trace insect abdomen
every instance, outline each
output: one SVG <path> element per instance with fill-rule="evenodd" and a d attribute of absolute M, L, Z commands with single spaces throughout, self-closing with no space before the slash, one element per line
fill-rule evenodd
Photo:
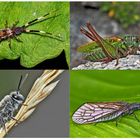
<path fill-rule="evenodd" d="M 121 116 L 122 113 L 118 112 L 114 113 L 113 113 L 106 116 L 104 116 L 96 120 L 93 121 L 95 122 L 101 122 L 108 121 L 118 118 L 120 116 Z"/>
<path fill-rule="evenodd" d="M 0 32 L 0 41 L 1 41 L 13 36 L 12 30 L 9 28 L 7 28 L 3 30 Z"/>

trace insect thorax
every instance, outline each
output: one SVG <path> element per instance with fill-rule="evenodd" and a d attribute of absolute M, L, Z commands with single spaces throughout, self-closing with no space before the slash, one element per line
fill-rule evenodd
<path fill-rule="evenodd" d="M 128 47 L 140 47 L 140 37 L 135 35 L 125 35 L 122 40 L 122 43 Z"/>
<path fill-rule="evenodd" d="M 129 114 L 133 113 L 135 110 L 139 110 L 140 108 L 140 103 L 131 103 L 133 104 L 129 104 L 128 108 L 129 112 Z"/>

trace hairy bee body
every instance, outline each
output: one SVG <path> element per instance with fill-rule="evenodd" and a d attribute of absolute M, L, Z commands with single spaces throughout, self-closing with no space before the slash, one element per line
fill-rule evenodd
<path fill-rule="evenodd" d="M 16 111 L 23 102 L 24 100 L 24 96 L 20 93 L 20 89 L 23 84 L 28 76 L 28 74 L 26 74 L 26 75 L 23 80 L 21 75 L 17 90 L 12 92 L 8 95 L 5 96 L 0 102 L 0 128 L 4 128 L 6 133 L 6 128 L 5 124 L 12 119 L 16 121 L 18 124 L 18 119 L 17 121 L 14 117 L 15 110 Z"/>
<path fill-rule="evenodd" d="M 0 105 L 0 128 L 3 127 L 5 127 L 5 123 L 12 119 L 14 119 L 14 113 L 23 102 L 24 100 L 23 94 L 22 96 L 19 91 L 15 91 L 13 92 L 12 92 L 8 95 L 7 95 L 1 100 Z"/>

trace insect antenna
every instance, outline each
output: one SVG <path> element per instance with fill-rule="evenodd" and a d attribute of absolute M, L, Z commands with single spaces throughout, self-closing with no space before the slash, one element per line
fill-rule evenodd
<path fill-rule="evenodd" d="M 23 76 L 21 74 L 20 80 L 18 84 L 17 92 L 18 94 L 18 92 L 24 83 L 28 76 L 28 72 L 23 79 Z"/>

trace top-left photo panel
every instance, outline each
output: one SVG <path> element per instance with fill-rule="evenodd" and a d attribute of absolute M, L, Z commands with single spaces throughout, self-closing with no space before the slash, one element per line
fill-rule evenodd
<path fill-rule="evenodd" d="M 0 2 L 0 60 L 0 69 L 21 69 L 25 68 L 30 69 L 68 69 L 70 62 L 70 45 L 69 41 L 70 31 L 70 17 L 69 2 Z"/>

